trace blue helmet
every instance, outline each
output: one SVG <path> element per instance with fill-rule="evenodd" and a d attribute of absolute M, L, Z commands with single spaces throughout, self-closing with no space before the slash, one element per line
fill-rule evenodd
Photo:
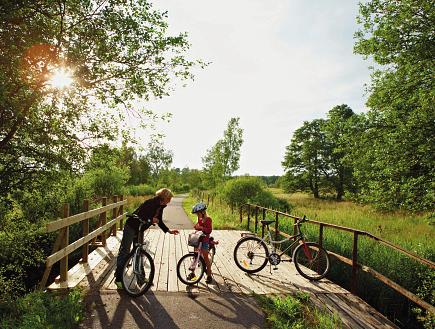
<path fill-rule="evenodd" d="M 204 211 L 207 209 L 207 205 L 205 203 L 201 202 L 200 202 L 196 204 L 195 204 L 192 209 L 192 213 L 196 213 Z"/>

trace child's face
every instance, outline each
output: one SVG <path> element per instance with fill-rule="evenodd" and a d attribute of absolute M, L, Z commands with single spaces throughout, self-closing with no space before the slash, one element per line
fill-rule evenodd
<path fill-rule="evenodd" d="M 197 215 L 198 219 L 202 219 L 203 217 L 203 213 L 202 212 L 198 212 Z"/>

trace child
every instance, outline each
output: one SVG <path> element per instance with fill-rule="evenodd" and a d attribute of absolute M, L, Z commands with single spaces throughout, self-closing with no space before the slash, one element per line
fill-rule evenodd
<path fill-rule="evenodd" d="M 192 213 L 196 213 L 198 218 L 198 222 L 194 227 L 196 231 L 201 231 L 206 235 L 202 239 L 202 245 L 200 251 L 206 264 L 207 270 L 206 269 L 207 275 L 206 283 L 209 284 L 213 281 L 211 273 L 211 266 L 209 256 L 209 252 L 210 234 L 212 231 L 212 219 L 208 216 L 206 211 L 207 205 L 201 202 L 193 206 Z"/>

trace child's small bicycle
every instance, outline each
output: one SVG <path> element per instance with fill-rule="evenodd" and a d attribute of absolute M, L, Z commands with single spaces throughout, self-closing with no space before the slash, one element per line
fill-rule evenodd
<path fill-rule="evenodd" d="M 177 264 L 177 275 L 180 281 L 187 285 L 193 285 L 197 283 L 201 280 L 203 276 L 206 271 L 206 264 L 204 260 L 200 251 L 202 246 L 202 238 L 206 235 L 201 232 L 199 233 L 193 233 L 189 234 L 188 245 L 195 248 L 195 252 L 190 252 L 187 254 L 183 255 Z M 213 265 L 214 258 L 216 251 L 216 246 L 218 243 L 218 241 L 214 241 L 214 237 L 209 237 L 209 253 L 210 265 Z"/>

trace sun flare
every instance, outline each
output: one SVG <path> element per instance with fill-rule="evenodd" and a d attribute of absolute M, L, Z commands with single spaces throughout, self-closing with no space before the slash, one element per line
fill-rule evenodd
<path fill-rule="evenodd" d="M 55 70 L 54 70 L 52 75 L 48 82 L 51 86 L 55 88 L 62 89 L 67 87 L 71 85 L 73 82 L 72 74 L 70 70 L 63 68 L 59 68 Z"/>

